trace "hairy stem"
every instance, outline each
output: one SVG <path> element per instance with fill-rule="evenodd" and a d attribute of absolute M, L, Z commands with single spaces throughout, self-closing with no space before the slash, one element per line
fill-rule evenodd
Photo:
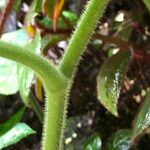
<path fill-rule="evenodd" d="M 56 70 L 56 68 L 45 59 L 40 56 L 39 56 L 20 47 L 16 46 L 15 45 L 4 42 L 1 39 L 0 42 L 0 56 L 3 57 L 16 61 L 27 66 L 34 70 L 44 81 L 44 82 L 49 82 L 52 84 L 48 87 L 51 88 L 48 90 L 52 91 L 56 91 L 60 89 L 58 88 L 62 88 L 61 87 L 63 80 L 63 75 Z M 44 83 L 46 84 L 48 83 Z"/>
<path fill-rule="evenodd" d="M 81 17 L 81 18 L 73 35 L 71 39 L 68 47 L 64 56 L 61 61 L 60 66 L 59 68 L 64 75 L 69 78 L 71 78 L 74 71 L 77 66 L 78 63 L 80 58 L 85 50 L 85 47 L 89 40 L 97 23 L 98 23 L 100 17 L 102 17 L 104 11 L 107 5 L 110 0 L 90 0 L 86 7 L 85 11 Z"/>
<path fill-rule="evenodd" d="M 0 40 L 0 56 L 16 61 L 29 67 L 35 71 L 40 78 L 43 83 L 46 93 L 46 103 L 45 118 L 44 122 L 43 141 L 43 150 L 52 150 L 57 149 L 55 150 L 61 149 L 62 146 L 63 130 L 65 123 L 66 113 L 67 101 L 66 94 L 68 82 L 67 81 L 61 73 L 45 59 L 31 52 L 27 51 L 20 47 L 7 43 L 4 42 Z"/>

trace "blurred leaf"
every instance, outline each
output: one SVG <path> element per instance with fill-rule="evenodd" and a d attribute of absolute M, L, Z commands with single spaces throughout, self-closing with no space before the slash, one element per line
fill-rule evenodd
<path fill-rule="evenodd" d="M 34 16 L 38 13 L 41 12 L 42 8 L 42 1 L 40 0 L 33 0 L 30 6 L 30 8 L 25 17 L 25 24 L 24 22 L 25 26 L 25 27 L 29 28 L 27 27 L 32 24 Z"/>
<path fill-rule="evenodd" d="M 71 22 L 75 24 L 74 25 L 76 24 L 78 20 L 78 16 L 74 13 L 70 11 L 64 11 L 63 10 L 62 15 L 66 18 Z"/>
<path fill-rule="evenodd" d="M 109 142 L 108 146 L 108 150 L 129 150 L 132 144 L 131 138 L 132 134 L 132 131 L 128 130 L 120 130 L 116 132 Z"/>
<path fill-rule="evenodd" d="M 97 135 L 97 134 L 93 136 L 86 144 L 83 149 L 86 150 L 101 150 L 102 142 L 100 137 Z"/>
<path fill-rule="evenodd" d="M 118 26 L 117 31 L 117 33 L 116 33 L 118 37 L 127 42 L 128 42 L 131 36 L 133 30 L 132 26 L 129 25 L 129 22 L 123 22 L 123 24 L 122 22 L 120 26 Z"/>
<path fill-rule="evenodd" d="M 46 15 L 52 19 L 53 17 L 54 9 L 56 2 L 56 0 L 44 0 L 43 3 L 43 12 L 47 14 Z"/>
<path fill-rule="evenodd" d="M 5 0 L 1 0 L 0 3 L 0 11 L 4 9 L 6 7 L 7 3 L 7 1 Z"/>
<path fill-rule="evenodd" d="M 34 111 L 35 111 L 35 112 L 37 116 L 41 122 L 42 125 L 44 119 L 42 118 L 44 118 L 44 114 L 42 109 L 37 100 L 31 91 L 30 94 L 28 97 L 28 98 L 30 101 Z"/>
<path fill-rule="evenodd" d="M 15 10 L 15 11 L 19 12 L 21 5 L 21 0 L 15 0 L 13 6 L 13 7 Z"/>
<path fill-rule="evenodd" d="M 6 95 L 15 94 L 18 90 L 18 86 L 17 73 L 17 69 L 16 62 L 11 61 L 0 57 L 0 94 Z"/>
<path fill-rule="evenodd" d="M 38 13 L 42 11 L 42 0 L 34 0 L 35 2 L 35 12 Z"/>
<path fill-rule="evenodd" d="M 54 20 L 53 27 L 56 32 L 57 24 L 58 20 L 61 14 L 65 1 L 66 0 L 57 0 L 54 10 L 53 20 L 53 22 Z"/>
<path fill-rule="evenodd" d="M 41 41 L 41 48 L 44 53 L 46 52 L 44 51 L 46 51 L 51 47 L 55 45 L 60 41 L 67 39 L 69 37 L 66 35 L 53 35 L 53 36 L 50 34 L 48 34 L 42 38 Z"/>
<path fill-rule="evenodd" d="M 28 43 L 29 39 L 29 37 L 27 33 L 24 29 L 19 29 L 21 30 L 18 30 L 4 34 L 3 33 L 2 39 L 3 41 L 14 44 L 18 45 L 22 47 L 23 47 Z"/>
<path fill-rule="evenodd" d="M 25 107 L 22 108 L 15 114 L 6 122 L 2 124 L 0 124 L 0 136 L 2 136 L 4 134 L 14 126 L 21 121 L 21 120 L 23 116 L 25 111 Z"/>
<path fill-rule="evenodd" d="M 121 51 L 106 60 L 101 68 L 100 72 L 98 76 L 97 84 L 98 96 L 99 101 L 113 114 L 117 116 L 118 115 L 117 110 L 117 101 L 119 97 L 120 92 L 123 82 L 124 77 L 127 71 L 131 57 L 131 52 L 129 51 Z"/>
<path fill-rule="evenodd" d="M 29 135 L 37 133 L 26 124 L 24 123 L 19 123 L 17 124 L 6 133 L 0 137 L 0 149 L 6 148 L 7 147 L 18 142 L 22 139 L 28 136 Z"/>
<path fill-rule="evenodd" d="M 106 48 L 108 52 L 108 57 L 110 57 L 116 54 L 119 50 L 116 46 L 117 45 L 111 44 L 106 47 Z"/>
<path fill-rule="evenodd" d="M 68 30 L 73 28 L 73 26 L 75 26 L 78 20 L 78 18 L 76 14 L 68 11 L 64 11 L 63 10 L 62 15 L 59 19 L 57 24 L 57 28 L 60 29 L 66 29 Z M 53 29 L 53 23 L 52 19 L 48 18 L 49 17 L 45 17 L 41 19 L 37 19 L 37 22 L 43 26 L 48 29 Z"/>
<path fill-rule="evenodd" d="M 40 24 L 41 24 L 45 27 L 48 28 L 52 28 L 52 23 L 53 25 L 52 19 L 49 19 L 47 16 L 45 17 L 40 20 L 38 20 Z"/>
<path fill-rule="evenodd" d="M 26 106 L 30 107 L 29 98 L 30 89 L 33 83 L 34 79 L 34 72 L 30 69 L 25 66 L 21 65 L 22 64 L 18 64 L 18 73 L 19 89 L 20 93 L 23 100 Z M 34 38 L 30 43 L 26 44 L 24 48 L 27 50 L 31 51 L 37 54 L 41 53 L 40 52 L 41 42 L 41 38 L 39 33 L 37 32 Z"/>
<path fill-rule="evenodd" d="M 150 12 L 150 0 L 143 0 L 144 3 L 149 10 Z"/>
<path fill-rule="evenodd" d="M 139 135 L 146 129 L 150 126 L 150 91 L 147 95 L 145 100 L 138 115 L 137 116 L 137 117 L 134 124 L 133 131 L 133 136 L 135 137 Z"/>
<path fill-rule="evenodd" d="M 59 20 L 61 20 L 62 17 L 62 20 L 66 25 L 68 29 L 73 29 L 75 25 L 76 25 L 78 20 L 78 16 L 74 13 L 69 11 L 64 11 L 63 10 L 62 15 Z M 59 21 L 58 20 L 58 24 L 57 27 L 59 25 Z"/>
<path fill-rule="evenodd" d="M 17 63 L 13 61 L 4 58 L 0 58 L 0 89 L 0 93 L 6 95 L 13 94 L 17 92 L 19 88 L 18 86 L 17 71 Z M 27 43 L 29 39 L 27 33 L 23 30 L 18 30 L 16 31 L 4 34 L 3 35 L 1 39 L 4 41 L 9 43 L 10 42 L 14 44 L 21 45 L 22 47 Z M 19 37 L 19 41 L 18 39 Z"/>
<path fill-rule="evenodd" d="M 28 98 L 30 90 L 30 88 L 33 82 L 34 76 L 34 75 L 33 71 L 26 67 L 20 64 L 18 64 L 18 77 L 19 85 L 19 89 L 22 99 L 26 106 L 30 107 L 29 99 Z"/>

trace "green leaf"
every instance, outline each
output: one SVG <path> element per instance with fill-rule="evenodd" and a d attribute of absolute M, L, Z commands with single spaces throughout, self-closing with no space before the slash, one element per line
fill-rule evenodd
<path fill-rule="evenodd" d="M 49 34 L 45 36 L 41 39 L 41 50 L 44 51 L 45 54 L 45 50 L 46 51 L 51 47 L 55 45 L 60 41 L 67 39 L 68 36 L 66 35 L 53 35 L 53 36 L 50 34 Z"/>
<path fill-rule="evenodd" d="M 7 1 L 5 0 L 1 0 L 0 3 L 0 11 L 4 9 L 7 5 Z"/>
<path fill-rule="evenodd" d="M 16 45 L 24 47 L 28 42 L 29 41 L 29 37 L 27 33 L 24 29 L 19 29 L 21 30 L 18 30 L 4 34 L 3 33 L 2 40 L 9 43 L 16 44 Z"/>
<path fill-rule="evenodd" d="M 131 148 L 132 143 L 131 139 L 132 133 L 132 131 L 128 130 L 120 130 L 116 132 L 109 142 L 108 146 L 108 150 L 129 150 L 130 146 Z"/>
<path fill-rule="evenodd" d="M 19 89 L 19 85 L 17 75 L 17 63 L 13 61 L 7 59 L 1 58 L 0 59 L 0 93 L 4 95 L 6 95 L 15 94 L 18 90 Z M 16 31 L 4 34 L 3 35 L 1 39 L 6 42 L 16 44 L 23 47 L 29 40 L 29 38 L 25 30 L 18 30 Z"/>
<path fill-rule="evenodd" d="M 63 11 L 62 14 L 63 17 L 60 17 L 58 21 L 57 28 L 60 29 L 68 29 L 66 30 L 70 29 L 73 29 L 73 26 L 75 26 L 78 20 L 78 18 L 74 13 L 67 11 Z M 44 18 L 40 20 L 39 18 L 38 21 L 43 26 L 49 29 L 53 29 L 53 23 L 52 19 L 48 18 L 49 17 L 44 17 Z"/>
<path fill-rule="evenodd" d="M 26 124 L 24 123 L 19 123 L 17 124 L 6 133 L 0 137 L 0 149 L 6 148 L 7 147 L 18 142 L 22 139 L 28 136 L 29 135 L 37 133 Z"/>
<path fill-rule="evenodd" d="M 23 116 L 25 111 L 25 107 L 22 108 L 15 114 L 6 122 L 2 124 L 0 124 L 0 136 L 7 132 L 9 130 L 18 123 L 20 122 Z"/>
<path fill-rule="evenodd" d="M 146 129 L 150 126 L 150 91 L 147 95 L 147 96 L 139 113 L 137 116 L 137 117 L 134 123 L 133 132 L 133 136 L 135 137 L 139 135 Z"/>
<path fill-rule="evenodd" d="M 119 97 L 120 92 L 123 82 L 124 77 L 127 71 L 131 57 L 131 52 L 129 51 L 121 51 L 106 60 L 101 68 L 100 72 L 98 76 L 97 84 L 98 96 L 99 101 L 113 114 L 117 116 L 118 115 L 117 110 L 117 101 Z"/>
<path fill-rule="evenodd" d="M 14 94 L 18 91 L 18 87 L 17 72 L 16 74 L 17 69 L 16 62 L 11 61 L 0 57 L 0 94 L 7 95 Z"/>
<path fill-rule="evenodd" d="M 16 12 L 19 12 L 21 5 L 21 0 L 15 0 L 13 4 L 13 8 L 14 8 Z"/>
<path fill-rule="evenodd" d="M 83 149 L 86 150 L 101 150 L 102 142 L 100 137 L 97 135 L 97 134 L 93 136 L 86 144 Z"/>
<path fill-rule="evenodd" d="M 37 13 L 41 12 L 42 8 L 42 0 L 33 0 L 30 6 L 30 8 L 25 17 L 25 19 L 24 23 L 26 27 L 30 25 L 31 24 L 32 24 L 34 16 L 38 14 Z"/>
<path fill-rule="evenodd" d="M 143 0 L 144 3 L 149 10 L 150 12 L 150 0 Z"/>
<path fill-rule="evenodd" d="M 42 0 L 35 0 L 36 5 L 35 8 L 35 12 L 38 13 L 42 11 Z"/>
<path fill-rule="evenodd" d="M 128 22 L 125 22 L 121 23 L 121 24 L 117 29 L 116 35 L 123 40 L 127 42 L 128 42 L 132 34 L 133 28 L 131 25 L 130 26 Z"/>
<path fill-rule="evenodd" d="M 78 16 L 74 13 L 70 11 L 64 11 L 63 10 L 62 15 L 71 22 L 69 23 L 72 23 L 72 25 L 76 25 L 76 24 L 78 20 Z"/>
<path fill-rule="evenodd" d="M 43 10 L 45 14 L 46 12 L 46 15 L 50 17 L 52 19 L 55 5 L 56 1 L 57 0 L 44 0 L 43 3 Z"/>

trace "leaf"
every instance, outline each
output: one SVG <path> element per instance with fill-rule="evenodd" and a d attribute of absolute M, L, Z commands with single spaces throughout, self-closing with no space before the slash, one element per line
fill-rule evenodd
<path fill-rule="evenodd" d="M 36 15 L 38 14 L 36 13 L 40 13 L 42 9 L 42 1 L 40 0 L 33 0 L 31 4 L 28 12 L 27 13 L 25 17 L 25 22 L 24 20 L 25 24 L 24 22 L 25 26 L 25 27 L 29 28 L 27 27 L 33 23 L 33 19 L 35 16 Z"/>
<path fill-rule="evenodd" d="M 7 3 L 7 1 L 5 0 L 1 0 L 0 3 L 0 11 L 4 9 L 6 7 Z"/>
<path fill-rule="evenodd" d="M 133 130 L 133 137 L 137 137 L 139 135 L 146 129 L 150 126 L 150 91 L 147 95 L 145 100 L 139 112 L 139 113 L 136 118 L 134 123 Z"/>
<path fill-rule="evenodd" d="M 8 59 L 0 58 L 0 94 L 6 95 L 15 94 L 18 90 L 18 84 L 17 75 L 16 71 L 17 71 L 16 63 L 12 61 L 6 60 Z"/>
<path fill-rule="evenodd" d="M 35 13 L 37 13 L 41 12 L 42 8 L 42 0 L 35 0 Z"/>
<path fill-rule="evenodd" d="M 93 136 L 86 144 L 83 149 L 86 150 L 101 150 L 102 142 L 100 137 L 97 135 L 97 134 Z"/>
<path fill-rule="evenodd" d="M 71 25 L 76 25 L 76 24 L 78 20 L 78 16 L 74 13 L 70 11 L 64 11 L 63 10 L 62 15 L 72 23 L 74 23 Z"/>
<path fill-rule="evenodd" d="M 18 123 L 20 122 L 23 116 L 25 111 L 25 107 L 22 108 L 15 114 L 6 122 L 2 124 L 0 124 L 0 136 L 1 136 L 9 130 Z"/>
<path fill-rule="evenodd" d="M 44 0 L 43 3 L 43 12 L 52 19 L 53 18 L 53 14 L 56 1 L 57 0 Z"/>
<path fill-rule="evenodd" d="M 101 68 L 100 72 L 98 76 L 97 84 L 98 96 L 99 101 L 113 114 L 117 116 L 118 115 L 117 110 L 117 101 L 119 97 L 120 92 L 123 82 L 124 77 L 126 73 L 130 62 L 131 56 L 131 52 L 129 51 L 121 51 L 106 60 Z"/>
<path fill-rule="evenodd" d="M 18 90 L 19 89 L 17 75 L 17 63 L 13 61 L 4 58 L 0 58 L 0 89 L 0 93 L 4 95 L 6 95 L 15 94 Z M 4 34 L 3 35 L 1 39 L 6 42 L 11 42 L 11 43 L 23 46 L 28 42 L 28 36 L 24 30 L 18 30 L 16 31 Z M 19 37 L 19 41 L 18 39 Z"/>
<path fill-rule="evenodd" d="M 61 14 L 65 1 L 66 0 L 57 0 L 54 10 L 53 21 L 54 21 L 53 25 L 54 31 L 56 31 L 57 25 L 58 20 Z"/>
<path fill-rule="evenodd" d="M 67 39 L 68 36 L 64 35 L 55 35 L 51 36 L 51 34 L 48 34 L 42 38 L 41 41 L 41 48 L 44 53 L 47 53 L 44 51 L 47 51 L 47 49 L 55 45 L 60 41 Z"/>
<path fill-rule="evenodd" d="M 125 23 L 122 23 L 117 32 L 116 35 L 123 40 L 127 42 L 128 42 L 131 36 L 133 29 L 130 25 L 126 25 Z"/>
<path fill-rule="evenodd" d="M 57 24 L 57 28 L 60 29 L 65 29 L 70 30 L 68 29 L 72 30 L 73 28 L 73 26 L 75 26 L 78 20 L 78 18 L 76 14 L 68 11 L 64 11 L 63 10 L 62 15 L 59 19 Z M 49 18 L 47 16 L 41 19 L 39 18 L 36 18 L 36 22 L 42 26 L 48 29 L 51 29 L 52 31 L 53 27 L 53 20 Z"/>
<path fill-rule="evenodd" d="M 108 146 L 108 150 L 129 150 L 130 146 L 131 148 L 132 143 L 131 139 L 132 133 L 132 131 L 128 130 L 120 130 L 116 132 L 109 142 Z"/>
<path fill-rule="evenodd" d="M 14 0 L 13 7 L 16 12 L 19 12 L 21 5 L 21 0 Z"/>
<path fill-rule="evenodd" d="M 144 3 L 149 10 L 150 12 L 150 0 L 143 0 Z"/>
<path fill-rule="evenodd" d="M 37 133 L 26 124 L 24 123 L 19 123 L 17 124 L 6 133 L 0 137 L 0 149 L 6 148 L 7 147 L 18 142 L 22 139 L 28 136 L 29 135 Z"/>

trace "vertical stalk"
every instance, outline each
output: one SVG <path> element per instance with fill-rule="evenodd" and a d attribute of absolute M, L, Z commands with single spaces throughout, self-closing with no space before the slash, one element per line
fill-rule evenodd
<path fill-rule="evenodd" d="M 67 85 L 66 83 L 66 87 L 59 92 L 55 93 L 47 93 L 47 99 L 46 112 L 45 117 L 46 115 L 44 126 L 43 140 L 42 147 L 43 145 L 42 150 L 62 150 L 63 148 L 63 140 L 64 132 L 66 117 L 67 104 L 68 102 L 66 92 L 67 94 Z M 45 87 L 48 88 L 48 86 Z"/>
<path fill-rule="evenodd" d="M 85 52 L 85 47 L 89 40 L 92 34 L 95 27 L 99 20 L 102 16 L 105 9 L 107 5 L 110 0 L 90 0 L 87 5 L 85 10 L 81 17 L 79 22 L 73 35 L 71 39 L 68 47 L 60 64 L 60 66 L 59 68 L 64 75 L 69 78 L 71 78 L 74 71 L 77 66 L 81 56 L 82 56 L 83 52 Z"/>

